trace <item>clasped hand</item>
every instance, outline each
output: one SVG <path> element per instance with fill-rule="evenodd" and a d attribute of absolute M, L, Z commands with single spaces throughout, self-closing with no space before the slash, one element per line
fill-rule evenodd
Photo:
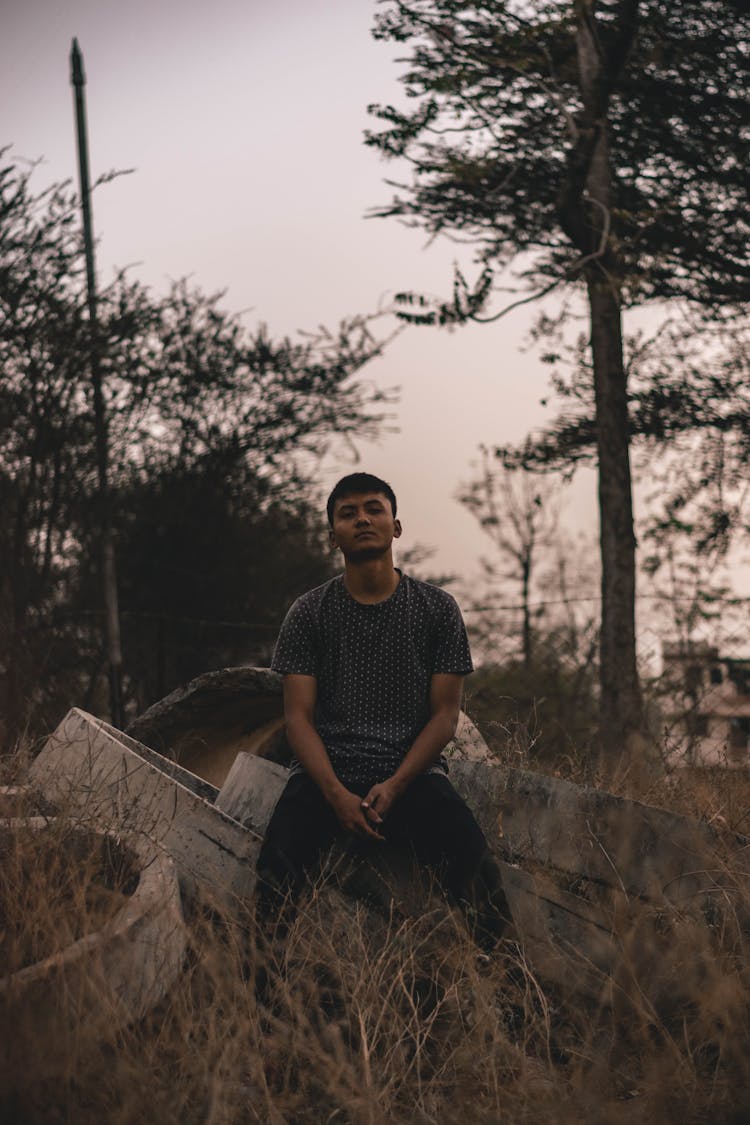
<path fill-rule="evenodd" d="M 395 785 L 389 779 L 372 786 L 364 798 L 347 791 L 336 798 L 333 807 L 341 826 L 347 831 L 361 837 L 383 841 L 385 837 L 376 830 L 377 826 L 382 824 L 388 812 L 398 795 Z"/>
<path fill-rule="evenodd" d="M 362 801 L 362 806 L 370 821 L 375 824 L 382 823 L 398 796 L 398 791 L 392 779 L 373 785 L 368 793 Z"/>

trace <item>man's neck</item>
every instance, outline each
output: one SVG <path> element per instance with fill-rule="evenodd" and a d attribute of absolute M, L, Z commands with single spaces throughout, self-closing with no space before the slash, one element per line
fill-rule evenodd
<path fill-rule="evenodd" d="M 361 562 L 346 561 L 345 565 L 344 582 L 346 589 L 356 601 L 366 604 L 374 604 L 385 600 L 391 596 L 399 585 L 400 575 L 394 567 L 391 552 L 386 556 Z"/>

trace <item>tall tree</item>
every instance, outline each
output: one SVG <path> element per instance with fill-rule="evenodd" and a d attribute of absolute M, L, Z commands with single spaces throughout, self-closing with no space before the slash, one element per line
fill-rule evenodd
<path fill-rule="evenodd" d="M 411 46 L 403 81 L 414 108 L 371 107 L 387 127 L 368 139 L 387 156 L 408 158 L 414 175 L 391 204 L 380 211 L 477 244 L 482 271 L 473 288 L 458 275 L 452 300 L 432 307 L 422 298 L 405 295 L 418 309 L 405 315 L 418 322 L 443 324 L 496 319 L 501 314 L 486 311 L 493 294 L 494 272 L 520 255 L 525 282 L 539 295 L 564 286 L 576 286 L 587 299 L 594 411 L 592 431 L 598 461 L 602 590 L 600 685 L 602 747 L 608 764 L 637 737 L 643 722 L 635 643 L 635 550 L 630 475 L 627 373 L 623 359 L 622 308 L 651 298 L 682 297 L 712 306 L 744 300 L 750 293 L 750 268 L 745 251 L 749 210 L 746 186 L 750 121 L 746 89 L 750 24 L 741 6 L 721 0 L 678 0 L 666 8 L 654 0 L 389 0 L 377 22 L 375 36 Z"/>

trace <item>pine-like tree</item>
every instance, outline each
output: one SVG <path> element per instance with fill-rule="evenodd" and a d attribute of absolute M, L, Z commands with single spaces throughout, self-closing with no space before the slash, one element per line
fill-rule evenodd
<path fill-rule="evenodd" d="M 627 369 L 623 359 L 622 307 L 658 299 L 683 298 L 713 308 L 745 300 L 750 294 L 750 265 L 746 250 L 750 219 L 747 189 L 750 124 L 747 90 L 750 25 L 745 5 L 724 0 L 678 0 L 667 6 L 650 0 L 389 0 L 377 20 L 375 35 L 409 47 L 403 79 L 412 108 L 371 107 L 386 127 L 368 138 L 384 155 L 409 159 L 413 178 L 379 214 L 403 217 L 433 233 L 450 233 L 477 244 L 482 271 L 473 289 L 458 276 L 452 300 L 431 308 L 422 298 L 404 295 L 405 315 L 424 324 L 490 320 L 494 273 L 520 256 L 528 286 L 540 293 L 573 285 L 586 295 L 590 314 L 590 348 L 595 416 L 591 422 L 598 464 L 602 582 L 601 665 L 601 742 L 610 768 L 644 725 L 635 646 L 635 554 L 630 473 Z"/>

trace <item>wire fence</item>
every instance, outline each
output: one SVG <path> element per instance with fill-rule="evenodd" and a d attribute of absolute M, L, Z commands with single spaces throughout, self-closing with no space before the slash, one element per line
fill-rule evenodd
<path fill-rule="evenodd" d="M 523 602 L 484 595 L 478 598 L 456 591 L 468 626 L 477 674 L 467 682 L 469 708 L 500 741 L 523 730 L 526 745 L 552 758 L 581 749 L 593 736 L 598 720 L 598 635 L 601 598 L 593 593 Z M 750 598 L 715 598 L 696 615 L 693 600 L 641 595 L 638 606 L 638 658 L 648 720 L 670 766 L 750 768 L 750 640 L 747 627 Z M 269 666 L 279 622 L 215 619 L 208 616 L 129 611 L 121 615 L 128 713 L 131 717 L 201 673 L 230 665 Z M 67 621 L 38 622 L 36 683 L 29 692 L 34 706 L 43 707 L 46 691 L 52 716 L 74 703 L 104 716 L 107 711 L 107 687 L 102 651 L 100 614 L 92 612 Z"/>

